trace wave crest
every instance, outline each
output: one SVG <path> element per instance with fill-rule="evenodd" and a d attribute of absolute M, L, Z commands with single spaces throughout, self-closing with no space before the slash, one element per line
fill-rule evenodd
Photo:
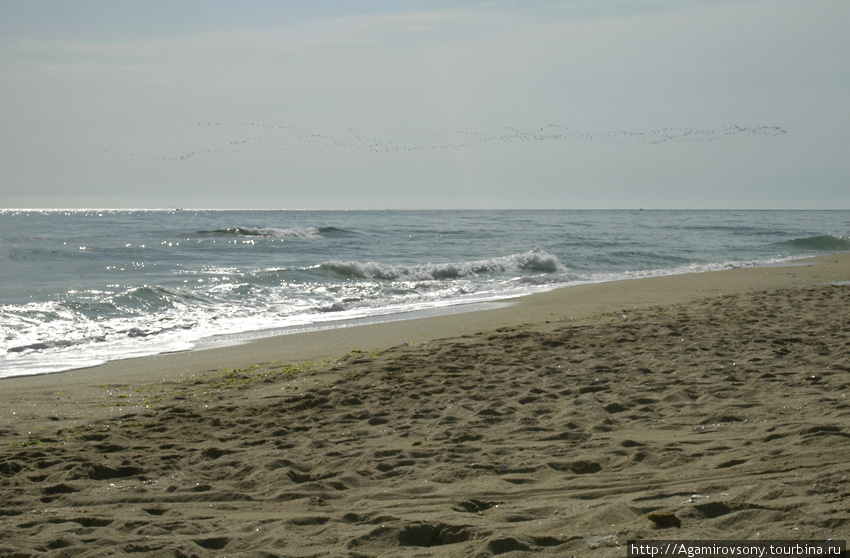
<path fill-rule="evenodd" d="M 232 227 L 232 228 L 198 231 L 195 234 L 203 236 L 257 237 L 280 238 L 319 238 L 323 236 L 323 229 L 314 227 L 287 229 L 267 227 Z"/>
<path fill-rule="evenodd" d="M 569 271 L 555 256 L 541 250 L 534 250 L 524 253 L 476 261 L 448 263 L 431 263 L 408 266 L 384 264 L 377 262 L 339 261 L 326 262 L 313 267 L 345 278 L 368 280 L 407 281 L 429 281 L 459 279 L 491 274 L 532 272 L 545 273 L 561 273 Z"/>
<path fill-rule="evenodd" d="M 820 250 L 830 251 L 835 250 L 839 251 L 850 250 L 850 238 L 830 235 L 819 235 L 810 237 L 796 238 L 786 243 L 796 248 Z"/>

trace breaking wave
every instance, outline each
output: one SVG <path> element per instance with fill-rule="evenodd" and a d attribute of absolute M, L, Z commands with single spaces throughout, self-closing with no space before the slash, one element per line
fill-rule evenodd
<path fill-rule="evenodd" d="M 342 278 L 368 280 L 405 281 L 429 281 L 459 279 L 494 274 L 533 272 L 538 273 L 565 273 L 569 271 L 556 257 L 541 250 L 534 250 L 524 253 L 476 261 L 452 263 L 434 263 L 411 265 L 394 265 L 375 262 L 341 261 L 333 261 L 320 264 L 314 268 L 326 271 Z"/>

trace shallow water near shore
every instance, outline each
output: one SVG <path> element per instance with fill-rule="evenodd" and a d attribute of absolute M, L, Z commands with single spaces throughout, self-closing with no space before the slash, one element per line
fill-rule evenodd
<path fill-rule="evenodd" d="M 0 219 L 0 377 L 55 372 L 124 358 L 183 350 L 270 333 L 418 311 L 433 311 L 502 299 L 568 285 L 766 264 L 850 249 L 850 211 L 407 211 L 3 210 Z"/>

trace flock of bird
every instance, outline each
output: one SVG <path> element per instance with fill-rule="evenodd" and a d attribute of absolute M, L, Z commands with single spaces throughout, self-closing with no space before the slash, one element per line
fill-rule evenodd
<path fill-rule="evenodd" d="M 80 146 L 75 146 L 70 149 L 89 151 L 93 151 L 120 156 L 162 160 L 165 161 L 186 161 L 196 156 L 217 153 L 237 153 L 240 151 L 233 149 L 226 150 L 216 149 L 211 149 L 195 151 L 173 156 L 144 153 L 128 152 L 96 147 L 92 148 Z"/>
<path fill-rule="evenodd" d="M 718 141 L 736 135 L 767 135 L 778 136 L 787 133 L 783 128 L 776 126 L 745 127 L 734 125 L 716 129 L 670 128 L 642 131 L 631 131 L 619 130 L 599 132 L 580 132 L 558 124 L 550 124 L 527 131 L 506 127 L 502 133 L 489 133 L 473 131 L 444 131 L 428 134 L 413 133 L 399 129 L 396 136 L 365 136 L 350 128 L 345 135 L 333 135 L 291 126 L 278 126 L 269 124 L 240 122 L 234 123 L 207 122 L 197 124 L 200 127 L 247 129 L 263 133 L 228 141 L 228 149 L 211 149 L 194 151 L 174 156 L 145 154 L 98 148 L 92 150 L 116 155 L 157 159 L 169 161 L 185 161 L 197 156 L 218 153 L 238 153 L 250 145 L 263 145 L 278 150 L 300 150 L 332 147 L 379 153 L 461 149 L 500 144 L 569 141 L 594 141 L 625 144 L 640 144 L 653 145 L 667 143 L 698 142 Z M 89 149 L 81 146 L 74 149 Z"/>

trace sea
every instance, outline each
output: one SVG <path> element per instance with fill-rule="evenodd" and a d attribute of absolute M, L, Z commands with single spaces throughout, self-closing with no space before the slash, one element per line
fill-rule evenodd
<path fill-rule="evenodd" d="M 269 335 L 479 308 L 500 300 L 571 285 L 775 264 L 792 259 L 850 250 L 850 211 L 461 210 L 455 211 L 122 210 L 18 210 L 0 210 L 0 378 L 58 372 L 128 358 L 231 344 Z"/>

